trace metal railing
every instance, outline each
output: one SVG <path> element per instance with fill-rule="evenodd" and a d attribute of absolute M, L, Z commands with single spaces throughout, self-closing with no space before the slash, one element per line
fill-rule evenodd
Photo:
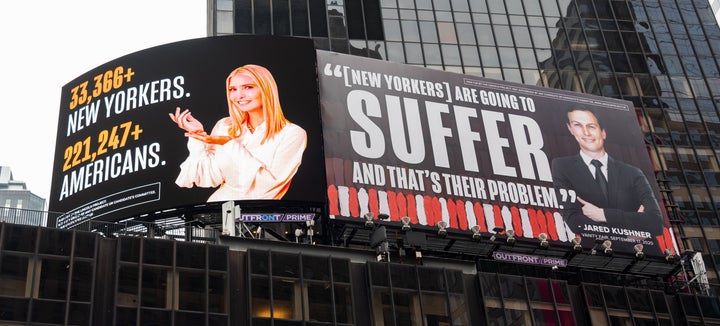
<path fill-rule="evenodd" d="M 125 236 L 168 239 L 180 241 L 184 241 L 208 243 L 216 243 L 221 231 L 210 228 L 202 228 L 186 223 L 173 223 L 151 222 L 138 221 L 132 220 L 133 221 L 118 222 L 88 221 L 72 228 L 74 229 L 95 232 L 105 237 L 109 237 L 113 238 L 121 236 Z"/>
<path fill-rule="evenodd" d="M 63 213 L 46 211 L 6 207 L 0 207 L 0 222 L 38 226 L 47 226 L 48 220 L 54 220 L 59 216 Z"/>

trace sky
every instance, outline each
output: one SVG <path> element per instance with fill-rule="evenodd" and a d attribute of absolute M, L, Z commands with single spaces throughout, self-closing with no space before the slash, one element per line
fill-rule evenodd
<path fill-rule="evenodd" d="M 0 115 L 0 166 L 10 166 L 14 180 L 25 182 L 28 190 L 47 200 L 50 193 L 57 125 L 62 87 L 78 76 L 104 63 L 125 55 L 159 45 L 207 36 L 206 18 L 207 14 L 207 0 L 44 0 L 22 1 L 0 1 Z"/>

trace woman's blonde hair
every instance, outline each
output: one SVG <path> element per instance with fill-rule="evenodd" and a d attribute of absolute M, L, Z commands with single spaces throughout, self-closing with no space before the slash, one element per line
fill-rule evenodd
<path fill-rule="evenodd" d="M 236 104 L 230 100 L 230 83 L 233 76 L 240 75 L 244 75 L 250 77 L 260 89 L 262 96 L 262 105 L 266 129 L 266 133 L 263 138 L 262 143 L 271 138 L 283 128 L 288 122 L 284 115 L 280 104 L 277 85 L 271 73 L 264 67 L 257 65 L 248 64 L 235 69 L 228 76 L 226 82 L 226 92 L 231 122 L 228 132 L 230 136 L 237 137 L 242 134 L 242 126 L 246 123 L 249 118 L 247 113 L 238 109 Z"/>

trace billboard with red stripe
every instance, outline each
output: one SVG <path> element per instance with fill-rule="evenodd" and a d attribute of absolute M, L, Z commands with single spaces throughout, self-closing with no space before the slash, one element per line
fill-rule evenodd
<path fill-rule="evenodd" d="M 465 230 L 477 225 L 483 233 L 492 233 L 496 227 L 514 231 L 517 238 L 534 239 L 543 232 L 555 243 L 568 243 L 574 238 L 581 238 L 584 247 L 593 247 L 596 239 L 610 240 L 615 251 L 632 252 L 635 245 L 642 244 L 646 254 L 661 255 L 665 249 L 676 247 L 660 198 L 658 187 L 632 104 L 625 101 L 488 79 L 322 51 L 317 51 L 329 211 L 332 218 L 357 219 L 369 212 L 389 215 L 393 222 L 407 215 L 415 225 L 434 226 L 442 220 L 452 229 Z M 597 159 L 601 165 L 596 169 L 592 159 Z"/>

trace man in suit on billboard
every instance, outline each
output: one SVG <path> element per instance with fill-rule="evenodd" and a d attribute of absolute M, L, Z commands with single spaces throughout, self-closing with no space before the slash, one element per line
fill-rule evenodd
<path fill-rule="evenodd" d="M 638 168 L 620 161 L 609 156 L 605 149 L 606 131 L 595 113 L 590 110 L 582 108 L 573 108 L 567 112 L 567 128 L 577 141 L 580 148 L 579 154 L 552 160 L 552 173 L 555 190 L 565 189 L 574 191 L 577 197 L 573 203 L 570 196 L 562 202 L 562 215 L 569 228 L 577 234 L 593 234 L 597 237 L 615 239 L 631 246 L 646 239 L 650 240 L 663 233 L 663 221 L 661 212 L 651 186 L 643 172 Z"/>

